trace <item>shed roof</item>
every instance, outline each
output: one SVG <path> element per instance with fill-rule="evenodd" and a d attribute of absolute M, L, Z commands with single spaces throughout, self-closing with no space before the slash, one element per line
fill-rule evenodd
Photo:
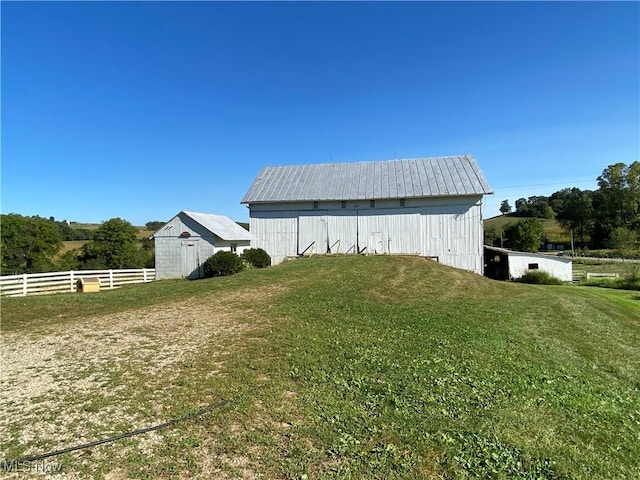
<path fill-rule="evenodd" d="M 248 231 L 226 216 L 220 215 L 201 213 L 195 212 L 181 211 L 177 216 L 184 215 L 196 222 L 213 234 L 224 240 L 230 241 L 233 240 L 252 240 L 255 238 Z"/>
<path fill-rule="evenodd" d="M 556 261 L 563 263 L 572 263 L 572 259 L 568 257 L 561 257 L 553 254 L 539 253 L 526 252 L 516 251 L 498 247 L 488 245 L 484 245 L 485 249 L 501 254 L 509 256 L 516 256 L 536 258 L 549 260 Z"/>
<path fill-rule="evenodd" d="M 469 155 L 456 156 L 349 163 L 310 164 L 289 166 L 265 167 L 260 172 L 240 203 L 255 203 L 330 200 L 356 200 L 442 196 L 452 196 L 479 195 L 493 193 L 473 157 Z"/>

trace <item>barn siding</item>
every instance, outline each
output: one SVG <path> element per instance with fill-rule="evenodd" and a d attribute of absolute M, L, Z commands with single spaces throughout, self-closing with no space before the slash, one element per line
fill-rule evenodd
<path fill-rule="evenodd" d="M 183 278 L 202 278 L 202 272 L 200 268 L 204 261 L 219 251 L 230 251 L 232 243 L 238 244 L 237 253 L 241 254 L 244 250 L 250 248 L 250 240 L 244 240 L 226 241 L 212 234 L 192 219 L 185 215 L 177 215 L 154 234 L 156 279 Z M 188 238 L 178 237 L 184 232 L 190 233 Z M 186 248 L 194 249 L 186 253 Z"/>
<path fill-rule="evenodd" d="M 399 199 L 376 200 L 375 207 L 371 207 L 369 201 L 347 201 L 346 208 L 342 208 L 342 201 L 318 202 L 317 209 L 312 202 L 250 204 L 250 231 L 256 238 L 252 245 L 266 250 L 271 256 L 274 264 L 281 263 L 286 257 L 299 255 L 310 245 L 315 245 L 305 253 L 326 254 L 331 247 L 331 253 L 370 253 L 413 254 L 437 258 L 441 263 L 482 274 L 483 228 L 481 214 L 481 197 L 406 198 L 404 207 L 400 206 Z"/>

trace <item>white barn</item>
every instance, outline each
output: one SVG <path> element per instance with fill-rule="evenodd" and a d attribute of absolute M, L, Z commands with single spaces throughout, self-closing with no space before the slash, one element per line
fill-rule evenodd
<path fill-rule="evenodd" d="M 522 277 L 527 271 L 534 270 L 544 271 L 554 277 L 566 282 L 570 282 L 573 280 L 572 259 L 553 255 L 539 253 L 521 252 L 490 246 L 485 246 L 485 275 L 491 278 L 502 280 L 513 280 Z"/>
<path fill-rule="evenodd" d="M 242 200 L 250 209 L 250 231 L 255 238 L 251 246 L 266 249 L 275 264 L 287 258 L 311 253 L 410 254 L 434 258 L 444 264 L 483 274 L 483 236 L 482 205 L 483 195 L 492 193 L 474 158 L 464 154 L 463 156 L 351 163 L 339 163 L 268 167 L 262 169 Z"/>
<path fill-rule="evenodd" d="M 201 266 L 209 257 L 222 250 L 231 251 L 239 254 L 245 249 L 249 248 L 252 237 L 250 233 L 232 220 L 225 216 L 193 212 L 181 211 L 153 235 L 155 246 L 156 279 L 183 278 L 195 279 L 203 276 Z"/>

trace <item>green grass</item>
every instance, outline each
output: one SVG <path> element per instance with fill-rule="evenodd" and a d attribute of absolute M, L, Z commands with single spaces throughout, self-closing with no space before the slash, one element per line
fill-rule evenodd
<path fill-rule="evenodd" d="M 587 259 L 575 258 L 573 261 L 573 271 L 596 273 L 617 273 L 620 277 L 631 274 L 636 269 L 640 267 L 640 262 L 624 261 L 617 259 Z"/>
<path fill-rule="evenodd" d="M 238 402 L 192 422 L 161 431 L 161 439 L 146 456 L 133 448 L 126 450 L 126 441 L 106 449 L 78 471 L 87 476 L 104 476 L 116 463 L 127 478 L 245 477 L 286 478 L 640 478 L 640 298 L 639 293 L 571 286 L 544 286 L 496 282 L 417 258 L 352 256 L 303 259 L 267 269 L 244 272 L 232 277 L 193 282 L 160 282 L 92 295 L 64 295 L 2 300 L 2 329 L 38 334 L 40 324 L 54 322 L 61 328 L 79 323 L 87 316 L 215 295 L 229 295 L 241 288 L 260 290 L 277 284 L 282 289 L 259 304 L 265 324 L 225 359 L 224 376 L 211 376 L 211 354 L 206 348 L 165 378 L 138 379 L 117 396 L 128 395 L 133 407 L 166 399 L 162 407 L 167 417 L 181 415 L 208 400 L 241 396 Z M 77 456 L 67 455 L 60 458 L 65 465 L 78 465 Z M 109 399 L 99 399 L 93 408 L 104 408 Z M 112 389 L 122 381 L 114 376 Z"/>

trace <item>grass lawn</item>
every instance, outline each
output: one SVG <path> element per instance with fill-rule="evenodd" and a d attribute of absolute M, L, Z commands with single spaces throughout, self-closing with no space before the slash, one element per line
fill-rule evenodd
<path fill-rule="evenodd" d="M 52 459 L 74 478 L 640 478 L 640 293 L 574 286 L 539 286 L 496 282 L 418 258 L 340 256 L 302 259 L 264 270 L 252 270 L 228 278 L 197 281 L 163 281 L 90 295 L 61 295 L 2 300 L 3 374 L 0 401 L 3 414 L 2 458 L 9 459 L 106 437 L 161 422 L 229 397 L 237 400 L 205 416 L 156 432 Z"/>
<path fill-rule="evenodd" d="M 640 262 L 626 260 L 624 261 L 617 259 L 582 259 L 578 257 L 573 259 L 573 267 L 574 271 L 588 272 L 593 273 L 617 273 L 620 277 L 631 274 L 635 270 L 640 268 Z"/>

